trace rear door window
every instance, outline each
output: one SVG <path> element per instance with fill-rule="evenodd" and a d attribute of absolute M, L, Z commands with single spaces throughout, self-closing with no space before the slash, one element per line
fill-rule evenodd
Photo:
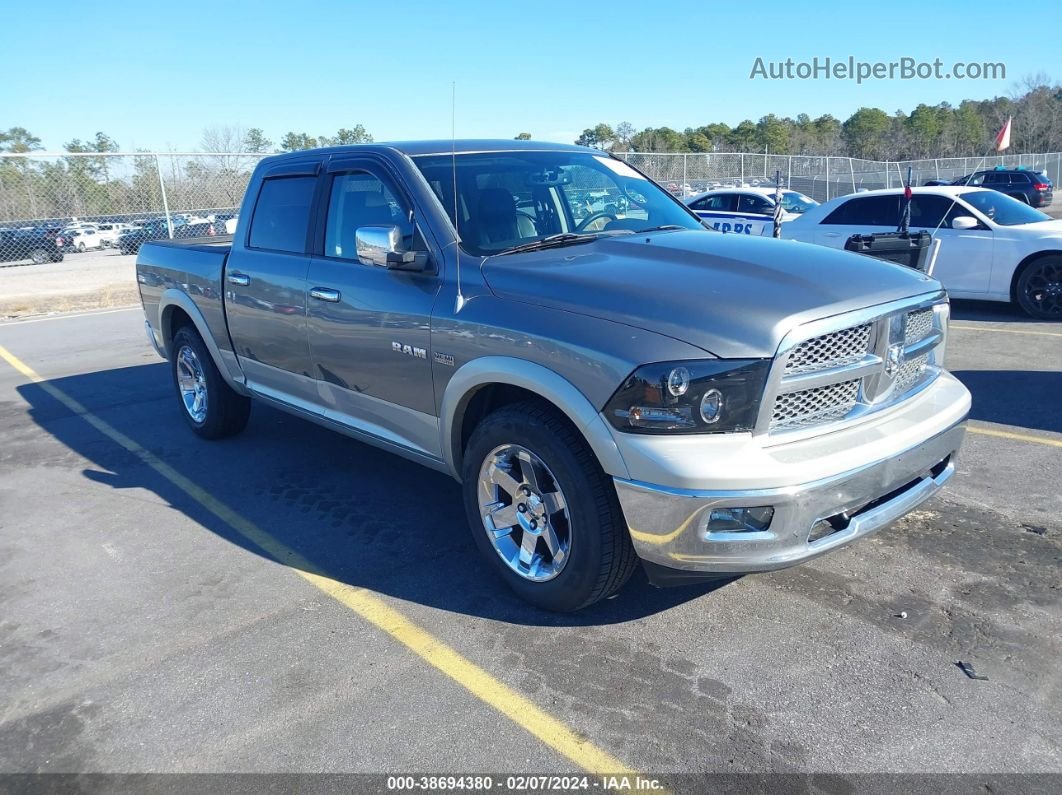
<path fill-rule="evenodd" d="M 698 211 L 735 211 L 737 201 L 737 197 L 733 194 L 714 194 L 705 197 L 697 201 L 690 205 L 691 209 Z"/>
<path fill-rule="evenodd" d="M 883 195 L 855 198 L 847 201 L 841 205 L 822 221 L 823 224 L 834 225 L 879 226 L 895 226 L 899 223 L 900 207 L 900 195 Z"/>
<path fill-rule="evenodd" d="M 310 213 L 317 178 L 313 176 L 270 177 L 263 181 L 252 219 L 248 244 L 252 248 L 300 254 L 306 252 Z"/>

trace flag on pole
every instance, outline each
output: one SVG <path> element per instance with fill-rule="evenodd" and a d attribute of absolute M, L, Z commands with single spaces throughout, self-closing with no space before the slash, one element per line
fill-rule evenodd
<path fill-rule="evenodd" d="M 775 179 L 775 185 L 773 227 L 773 238 L 780 238 L 783 211 L 782 202 L 782 191 L 780 177 L 780 172 L 776 170 Z"/>
<path fill-rule="evenodd" d="M 1009 148 L 1011 144 L 1012 117 L 1008 117 L 1008 119 L 995 138 L 995 150 L 1001 152 Z"/>
<path fill-rule="evenodd" d="M 907 178 L 904 183 L 903 201 L 901 207 L 900 218 L 897 229 L 897 231 L 906 235 L 909 231 L 911 216 L 911 203 L 913 192 L 911 187 L 912 171 L 909 166 Z"/>

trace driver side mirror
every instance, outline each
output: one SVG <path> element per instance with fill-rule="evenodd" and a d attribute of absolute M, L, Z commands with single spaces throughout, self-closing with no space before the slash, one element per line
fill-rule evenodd
<path fill-rule="evenodd" d="M 951 223 L 951 228 L 958 230 L 967 230 L 974 229 L 978 226 L 978 222 L 975 218 L 968 216 L 958 216 L 953 219 Z"/>
<path fill-rule="evenodd" d="M 355 231 L 356 252 L 358 260 L 366 265 L 381 267 L 394 270 L 417 271 L 425 271 L 427 264 L 427 253 L 407 251 L 402 247 L 402 237 L 399 227 L 390 225 L 386 226 L 361 226 Z"/>

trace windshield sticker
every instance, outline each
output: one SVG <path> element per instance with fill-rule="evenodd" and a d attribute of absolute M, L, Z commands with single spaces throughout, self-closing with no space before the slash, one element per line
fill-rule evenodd
<path fill-rule="evenodd" d="M 599 156 L 593 158 L 601 163 L 618 175 L 634 179 L 645 180 L 646 178 L 622 161 L 611 158 Z"/>

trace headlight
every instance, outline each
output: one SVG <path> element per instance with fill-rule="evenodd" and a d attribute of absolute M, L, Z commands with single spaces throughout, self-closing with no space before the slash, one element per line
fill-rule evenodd
<path fill-rule="evenodd" d="M 622 431 L 645 433 L 713 433 L 751 430 L 754 426 L 769 367 L 769 360 L 704 360 L 652 364 L 641 367 L 628 377 L 608 402 L 604 411 L 612 425 Z"/>

